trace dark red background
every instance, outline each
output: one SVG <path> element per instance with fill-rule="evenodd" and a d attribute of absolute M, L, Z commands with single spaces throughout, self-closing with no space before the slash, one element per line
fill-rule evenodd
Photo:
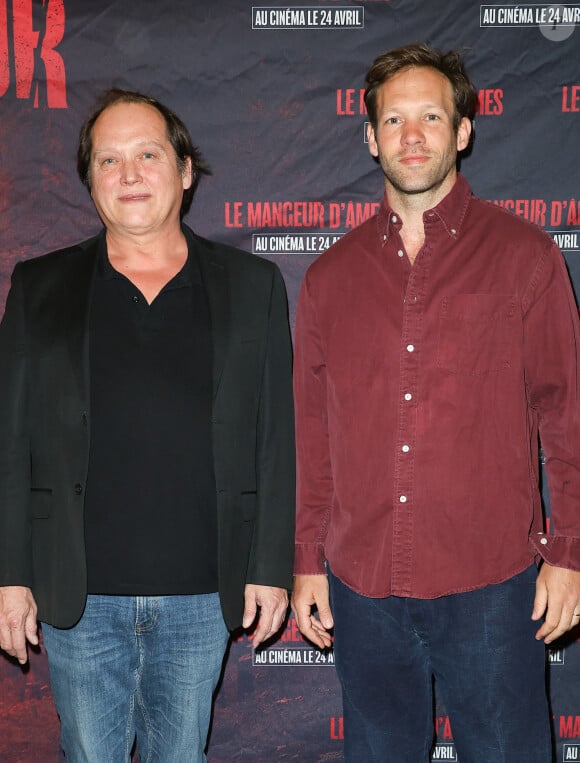
<path fill-rule="evenodd" d="M 185 120 L 214 172 L 202 182 L 188 221 L 200 234 L 252 250 L 260 234 L 320 234 L 317 253 L 328 235 L 342 234 L 368 213 L 382 195 L 382 178 L 365 145 L 360 93 L 366 69 L 377 54 L 394 46 L 423 39 L 442 48 L 463 48 L 470 73 L 480 91 L 481 112 L 476 121 L 476 147 L 461 167 L 477 194 L 536 221 L 561 241 L 575 286 L 580 287 L 578 139 L 580 135 L 580 29 L 553 22 L 490 26 L 484 19 L 487 6 L 468 0 L 424 3 L 419 0 L 311 0 L 291 6 L 327 14 L 345 8 L 357 10 L 358 27 L 252 29 L 252 3 L 231 0 L 213 3 L 179 0 L 128 2 L 109 0 L 0 0 L 0 307 L 8 288 L 14 262 L 85 238 L 100 227 L 88 197 L 75 175 L 74 162 L 78 129 L 100 90 L 113 85 L 148 91 L 175 109 Z M 333 666 L 253 664 L 251 645 L 245 636 L 233 643 L 217 700 L 209 757 L 211 763 L 293 761 L 304 763 L 342 760 L 340 696 Z M 0 760 L 7 761 L 58 762 L 58 728 L 43 654 L 33 654 L 27 671 L 0 658 Z M 550 684 L 558 762 L 575 749 L 580 760 L 580 648 L 574 639 L 551 652 Z M 321 203 L 324 225 L 309 229 L 293 218 L 273 227 L 264 214 L 250 227 L 249 214 L 256 206 L 285 201 Z M 301 277 L 317 254 L 305 252 L 263 253 L 280 264 L 289 292 L 292 316 Z M 436 722 L 441 751 L 453 755 L 452 733 L 443 706 L 437 705 Z M 308 650 L 291 624 L 271 650 Z M 565 5 L 533 6 L 553 15 Z"/>

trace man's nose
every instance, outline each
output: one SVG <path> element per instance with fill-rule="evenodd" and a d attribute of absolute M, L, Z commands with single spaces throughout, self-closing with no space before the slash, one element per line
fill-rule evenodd
<path fill-rule="evenodd" d="M 131 159 L 125 159 L 122 164 L 122 169 L 121 180 L 123 183 L 132 184 L 141 180 L 141 175 L 137 164 L 138 163 Z"/>
<path fill-rule="evenodd" d="M 402 144 L 411 145 L 425 142 L 425 137 L 423 128 L 420 122 L 415 120 L 405 122 L 402 133 Z"/>

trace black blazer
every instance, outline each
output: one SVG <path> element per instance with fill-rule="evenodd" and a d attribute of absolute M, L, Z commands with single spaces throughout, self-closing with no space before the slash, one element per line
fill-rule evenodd
<path fill-rule="evenodd" d="M 86 598 L 86 570 L 84 536 L 84 492 L 88 466 L 91 417 L 89 404 L 88 323 L 91 289 L 101 235 L 77 245 L 16 265 L 0 331 L 0 585 L 21 585 L 31 587 L 39 608 L 39 619 L 60 627 L 72 626 L 82 616 Z M 244 587 L 246 582 L 290 588 L 292 577 L 295 466 L 291 380 L 291 346 L 284 284 L 277 266 L 263 259 L 198 237 L 184 226 L 189 248 L 197 256 L 210 307 L 214 357 L 212 428 L 218 516 L 218 576 L 223 615 L 230 630 L 241 623 Z"/>

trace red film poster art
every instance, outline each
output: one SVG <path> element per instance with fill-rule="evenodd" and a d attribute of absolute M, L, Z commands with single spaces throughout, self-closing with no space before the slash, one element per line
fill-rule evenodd
<path fill-rule="evenodd" d="M 33 4 L 32 0 L 0 0 L 0 98 L 6 94 L 14 78 L 16 99 L 32 100 L 35 108 L 39 106 L 40 81 L 44 81 L 46 89 L 46 102 L 49 108 L 67 108 L 65 64 L 62 57 L 55 49 L 63 39 L 65 24 L 64 0 L 44 0 L 40 3 Z M 38 78 L 39 67 L 43 69 L 44 77 Z M 9 38 L 10 27 L 12 31 L 12 42 Z M 40 21 L 42 29 L 38 29 L 36 24 Z M 13 51 L 13 61 L 10 56 L 11 46 Z"/>

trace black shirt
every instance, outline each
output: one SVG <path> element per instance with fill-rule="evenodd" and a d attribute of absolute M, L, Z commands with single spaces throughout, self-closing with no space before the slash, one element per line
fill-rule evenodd
<path fill-rule="evenodd" d="M 190 251 L 185 265 L 149 305 L 139 290 L 110 264 L 104 246 L 100 254 L 91 303 L 90 330 L 91 441 L 85 510 L 85 531 L 89 593 L 147 595 L 195 594 L 217 591 L 217 527 L 215 487 L 211 441 L 212 373 L 212 346 L 209 307 L 195 258 Z"/>

